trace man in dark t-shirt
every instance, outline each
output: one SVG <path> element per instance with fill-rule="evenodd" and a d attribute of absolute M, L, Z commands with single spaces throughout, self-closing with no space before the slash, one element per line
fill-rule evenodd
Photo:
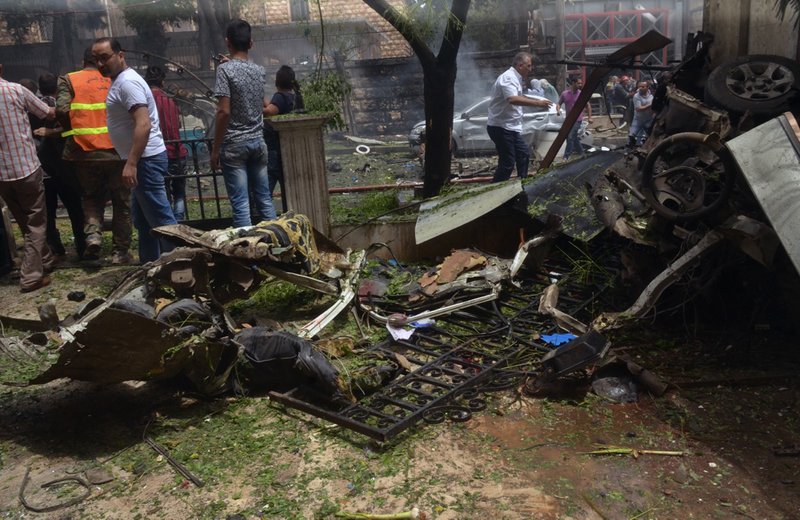
<path fill-rule="evenodd" d="M 274 220 L 276 216 L 269 188 L 269 180 L 267 168 L 267 147 L 263 138 L 263 116 L 265 72 L 261 66 L 249 61 L 248 52 L 252 45 L 250 24 L 242 20 L 231 21 L 226 30 L 226 43 L 231 54 L 230 60 L 220 65 L 217 71 L 214 93 L 218 100 L 214 141 L 211 154 L 211 165 L 214 170 L 221 166 L 228 195 L 232 206 L 234 227 L 251 226 L 251 221 L 249 194 L 252 190 L 257 216 L 263 220 Z"/>

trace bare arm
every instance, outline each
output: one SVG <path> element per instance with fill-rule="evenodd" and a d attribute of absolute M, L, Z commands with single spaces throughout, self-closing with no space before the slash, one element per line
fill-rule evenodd
<path fill-rule="evenodd" d="M 542 99 L 543 100 L 529 98 L 525 96 L 511 96 L 506 99 L 513 105 L 526 106 L 549 107 L 553 104 L 550 100 Z"/>
<path fill-rule="evenodd" d="M 137 174 L 137 165 L 147 144 L 149 138 L 151 127 L 151 123 L 148 110 L 146 106 L 136 106 L 129 112 L 134 121 L 134 126 L 132 144 L 123 169 L 123 183 L 130 188 L 136 187 L 138 183 Z"/>
<path fill-rule="evenodd" d="M 219 97 L 215 121 L 215 133 L 211 156 L 211 163 L 212 169 L 219 169 L 220 148 L 230 120 L 230 97 Z"/>
<path fill-rule="evenodd" d="M 60 126 L 53 128 L 41 127 L 33 131 L 33 135 L 39 137 L 43 137 L 47 138 L 58 137 L 65 130 Z"/>
<path fill-rule="evenodd" d="M 265 99 L 263 109 L 263 114 L 265 117 L 277 115 L 279 114 L 279 107 L 275 105 L 270 102 L 266 101 L 266 97 Z"/>

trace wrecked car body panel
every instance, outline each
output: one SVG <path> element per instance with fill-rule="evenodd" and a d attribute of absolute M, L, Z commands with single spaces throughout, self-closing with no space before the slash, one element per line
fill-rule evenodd
<path fill-rule="evenodd" d="M 773 227 L 796 269 L 800 272 L 800 234 L 797 223 L 800 212 L 800 193 L 800 127 L 791 113 L 786 113 L 759 126 L 727 142 L 726 146 L 730 149 L 746 181 Z"/>
<path fill-rule="evenodd" d="M 104 383 L 169 378 L 184 374 L 203 394 L 213 395 L 224 389 L 240 349 L 231 339 L 238 327 L 221 303 L 245 295 L 262 285 L 270 274 L 327 294 L 340 294 L 339 290 L 329 281 L 300 273 L 336 272 L 342 277 L 346 271 L 350 285 L 358 272 L 358 266 L 352 268 L 342 255 L 321 255 L 317 252 L 310 226 L 304 216 L 287 215 L 278 221 L 240 229 L 204 232 L 182 225 L 159 228 L 157 232 L 193 246 L 178 248 L 129 273 L 105 299 L 89 302 L 81 311 L 59 323 L 59 333 L 64 342 L 58 352 L 58 359 L 42 373 L 29 381 L 36 385 L 61 377 Z M 327 313 L 304 333 L 313 335 L 323 329 L 350 300 L 344 299 L 345 305 Z"/>
<path fill-rule="evenodd" d="M 592 153 L 586 157 L 553 168 L 543 174 L 538 174 L 523 186 L 524 196 L 514 202 L 513 206 L 518 211 L 527 213 L 530 217 L 545 222 L 550 214 L 560 217 L 562 230 L 565 235 L 583 241 L 589 241 L 605 228 L 599 220 L 590 202 L 589 189 L 606 170 L 625 158 L 620 152 L 609 151 Z"/>
<path fill-rule="evenodd" d="M 231 367 L 230 348 L 235 352 L 236 348 L 205 338 L 187 338 L 180 335 L 176 329 L 168 324 L 123 310 L 106 308 L 87 323 L 85 327 L 75 333 L 74 339 L 61 346 L 58 360 L 42 374 L 30 380 L 30 384 L 41 384 L 63 377 L 106 384 L 132 380 L 162 379 L 171 378 L 181 373 L 185 373 L 198 384 L 198 389 L 206 389 L 207 377 L 211 377 L 220 369 L 224 372 Z M 214 367 L 212 371 L 200 370 L 194 365 Z"/>
<path fill-rule="evenodd" d="M 517 196 L 521 191 L 521 184 L 519 179 L 507 182 L 475 187 L 467 190 L 432 199 L 422 204 L 420 208 L 415 229 L 416 243 L 421 244 L 478 218 Z"/>

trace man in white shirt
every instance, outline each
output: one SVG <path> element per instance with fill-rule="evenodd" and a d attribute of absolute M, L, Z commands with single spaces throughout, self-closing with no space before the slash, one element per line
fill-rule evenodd
<path fill-rule="evenodd" d="M 152 228 L 176 223 L 166 192 L 164 181 L 168 165 L 166 149 L 161 133 L 156 105 L 149 86 L 137 72 L 127 67 L 123 51 L 119 42 L 110 38 L 100 38 L 92 45 L 92 54 L 101 73 L 113 80 L 106 99 L 108 131 L 112 142 L 119 155 L 125 162 L 122 175 L 123 183 L 132 189 L 131 213 L 139 236 L 139 261 L 145 263 L 157 259 L 161 253 L 175 248 L 170 242 L 152 236 L 150 232 Z"/>
<path fill-rule="evenodd" d="M 498 77 L 492 88 L 488 110 L 487 131 L 497 150 L 498 156 L 498 164 L 492 182 L 499 182 L 509 179 L 515 165 L 520 178 L 526 178 L 530 159 L 530 149 L 521 137 L 524 106 L 537 106 L 548 107 L 552 105 L 550 101 L 530 98 L 523 96 L 523 85 L 527 85 L 529 75 L 532 69 L 532 54 L 525 52 L 518 52 L 512 62 L 512 66 Z"/>

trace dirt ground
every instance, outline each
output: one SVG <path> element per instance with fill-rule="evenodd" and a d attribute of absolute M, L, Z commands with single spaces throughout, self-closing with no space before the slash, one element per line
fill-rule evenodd
<path fill-rule="evenodd" d="M 395 513 L 417 507 L 433 519 L 731 519 L 800 519 L 800 385 L 797 377 L 800 360 L 794 338 L 762 323 L 755 328 L 737 322 L 726 329 L 690 331 L 679 322 L 659 321 L 624 330 L 611 337 L 614 352 L 627 355 L 672 384 L 661 398 L 642 393 L 634 404 L 615 404 L 587 391 L 587 382 L 578 378 L 563 383 L 546 396 L 526 397 L 518 388 L 492 394 L 488 408 L 464 423 L 420 424 L 383 445 L 332 424 L 271 402 L 264 394 L 203 399 L 177 383 L 133 382 L 107 386 L 64 380 L 32 387 L 0 386 L 0 518 L 105 519 L 195 518 L 208 519 L 328 519 L 338 512 Z M 125 273 L 127 268 L 69 263 L 57 272 L 52 287 L 20 296 L 15 279 L 0 278 L 1 314 L 34 319 L 37 306 L 55 297 L 61 318 L 81 304 L 67 299 L 69 291 L 84 291 L 88 299 L 106 294 Z M 638 452 L 613 456 L 587 454 L 601 447 L 629 448 Z M 87 490 L 72 480 L 43 489 L 42 483 L 75 476 L 89 483 Z M 379 177 L 358 179 L 369 184 L 400 175 L 374 167 Z M 182 464 L 203 486 L 176 472 L 168 457 Z M 414 173 L 407 157 L 392 157 L 395 167 Z M 335 158 L 348 176 L 357 168 L 341 155 Z M 34 512 L 74 500 L 78 503 L 50 511 Z M 169 456 L 156 452 L 146 439 L 156 442 Z M 3 330 L 5 338 L 21 332 Z"/>
<path fill-rule="evenodd" d="M 383 513 L 407 511 L 414 505 L 436 519 L 496 518 L 511 519 L 723 518 L 792 519 L 800 515 L 800 458 L 776 455 L 775 449 L 797 443 L 798 415 L 797 357 L 762 345 L 757 352 L 741 352 L 742 346 L 720 349 L 697 341 L 667 345 L 629 344 L 620 347 L 677 385 L 687 381 L 712 381 L 696 388 L 674 388 L 660 399 L 644 395 L 635 404 L 613 404 L 587 392 L 580 383 L 566 385 L 559 396 L 532 399 L 511 390 L 494 396 L 489 408 L 465 423 L 423 424 L 382 446 L 324 421 L 275 405 L 263 396 L 229 397 L 206 402 L 170 384 L 128 383 L 106 387 L 62 380 L 38 387 L 6 389 L 0 395 L 0 513 L 3 518 L 255 518 L 284 519 L 332 518 L 336 510 Z M 25 497 L 34 508 L 60 503 L 81 492 L 71 484 L 46 491 L 38 487 L 46 481 L 76 475 L 93 468 L 101 468 L 113 481 L 90 486 L 91 496 L 70 508 L 39 514 L 24 510 L 18 496 L 26 471 L 30 471 Z M 176 473 L 164 458 L 142 441 L 147 434 L 204 482 L 200 488 Z M 587 455 L 602 445 L 682 453 L 678 455 Z"/>

